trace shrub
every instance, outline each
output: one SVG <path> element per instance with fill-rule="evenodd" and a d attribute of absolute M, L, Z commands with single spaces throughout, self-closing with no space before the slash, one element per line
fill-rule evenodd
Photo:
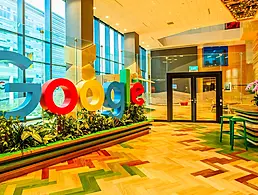
<path fill-rule="evenodd" d="M 32 125 L 27 125 L 22 122 L 20 122 L 18 118 L 13 118 L 7 119 L 0 115 L 0 153 L 12 152 L 25 149 L 30 147 L 34 147 L 42 145 L 46 145 L 51 142 L 54 142 L 60 140 L 74 139 L 85 135 L 104 130 L 108 130 L 112 128 L 117 127 L 124 126 L 129 124 L 141 122 L 146 120 L 147 118 L 144 114 L 144 107 L 135 105 L 130 105 L 125 111 L 123 116 L 121 119 L 108 117 L 102 115 L 95 112 L 91 112 L 84 109 L 77 113 L 77 119 L 72 117 L 68 117 L 63 115 L 59 116 L 46 111 L 43 114 L 43 120 L 39 122 Z"/>

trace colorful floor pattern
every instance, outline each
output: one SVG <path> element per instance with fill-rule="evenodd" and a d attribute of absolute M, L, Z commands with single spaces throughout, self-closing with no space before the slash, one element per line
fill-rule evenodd
<path fill-rule="evenodd" d="M 204 124 L 155 123 L 150 134 L 146 136 L 90 154 L 52 166 L 0 184 L 0 195 L 60 195 L 71 194 L 75 195 L 83 194 L 106 195 L 110 194 L 114 195 L 118 194 L 139 195 L 143 194 L 164 195 L 177 194 L 184 195 L 237 194 L 258 194 L 258 150 L 250 146 L 248 151 L 244 150 L 243 140 L 238 141 L 233 152 L 229 150 L 229 139 L 228 135 L 223 135 L 223 142 L 219 143 L 219 125 L 213 124 L 204 125 Z"/>

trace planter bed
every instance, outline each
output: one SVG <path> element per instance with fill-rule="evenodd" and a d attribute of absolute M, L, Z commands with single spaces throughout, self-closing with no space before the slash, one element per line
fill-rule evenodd
<path fill-rule="evenodd" d="M 0 154 L 0 182 L 32 172 L 67 160 L 92 152 L 96 151 L 100 149 L 114 145 L 149 133 L 150 123 L 149 121 L 139 123 L 130 125 L 90 134 L 74 140 L 70 140 L 60 141 L 53 143 L 49 144 L 45 146 L 28 149 L 23 151 L 23 154 L 21 151 L 13 153 L 8 153 Z"/>

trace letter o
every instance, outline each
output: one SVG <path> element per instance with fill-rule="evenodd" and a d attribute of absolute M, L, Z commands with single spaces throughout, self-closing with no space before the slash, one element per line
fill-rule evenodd
<path fill-rule="evenodd" d="M 100 110 L 104 102 L 105 98 L 104 90 L 101 84 L 96 80 L 91 80 L 89 81 L 83 81 L 78 84 L 77 87 L 79 91 L 80 97 L 80 105 L 89 111 L 95 111 Z M 90 103 L 87 98 L 87 94 L 88 90 L 91 90 L 92 92 L 92 99 Z"/>
<path fill-rule="evenodd" d="M 70 113 L 75 107 L 77 103 L 78 99 L 78 95 L 77 90 L 75 86 L 70 80 L 62 78 L 58 78 L 60 79 L 53 79 L 48 81 L 43 85 L 42 90 L 42 94 L 40 103 L 43 109 L 47 110 L 55 114 L 62 115 L 64 115 Z M 55 104 L 53 97 L 54 92 L 57 87 L 61 87 L 64 93 L 65 97 L 63 104 L 60 107 Z"/>

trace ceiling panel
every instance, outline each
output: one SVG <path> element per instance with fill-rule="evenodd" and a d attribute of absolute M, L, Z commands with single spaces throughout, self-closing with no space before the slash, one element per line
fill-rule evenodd
<path fill-rule="evenodd" d="M 138 33 L 143 47 L 147 48 L 147 44 L 151 48 L 160 46 L 158 39 L 165 37 L 191 29 L 230 22 L 235 20 L 234 18 L 224 4 L 219 0 L 95 0 L 95 4 L 96 8 L 95 12 L 95 16 L 107 23 L 121 32 L 127 32 L 134 31 Z M 171 22 L 174 24 L 168 25 L 167 23 Z M 110 16 L 107 20 L 106 16 Z M 116 23 L 120 23 L 117 27 Z"/>

